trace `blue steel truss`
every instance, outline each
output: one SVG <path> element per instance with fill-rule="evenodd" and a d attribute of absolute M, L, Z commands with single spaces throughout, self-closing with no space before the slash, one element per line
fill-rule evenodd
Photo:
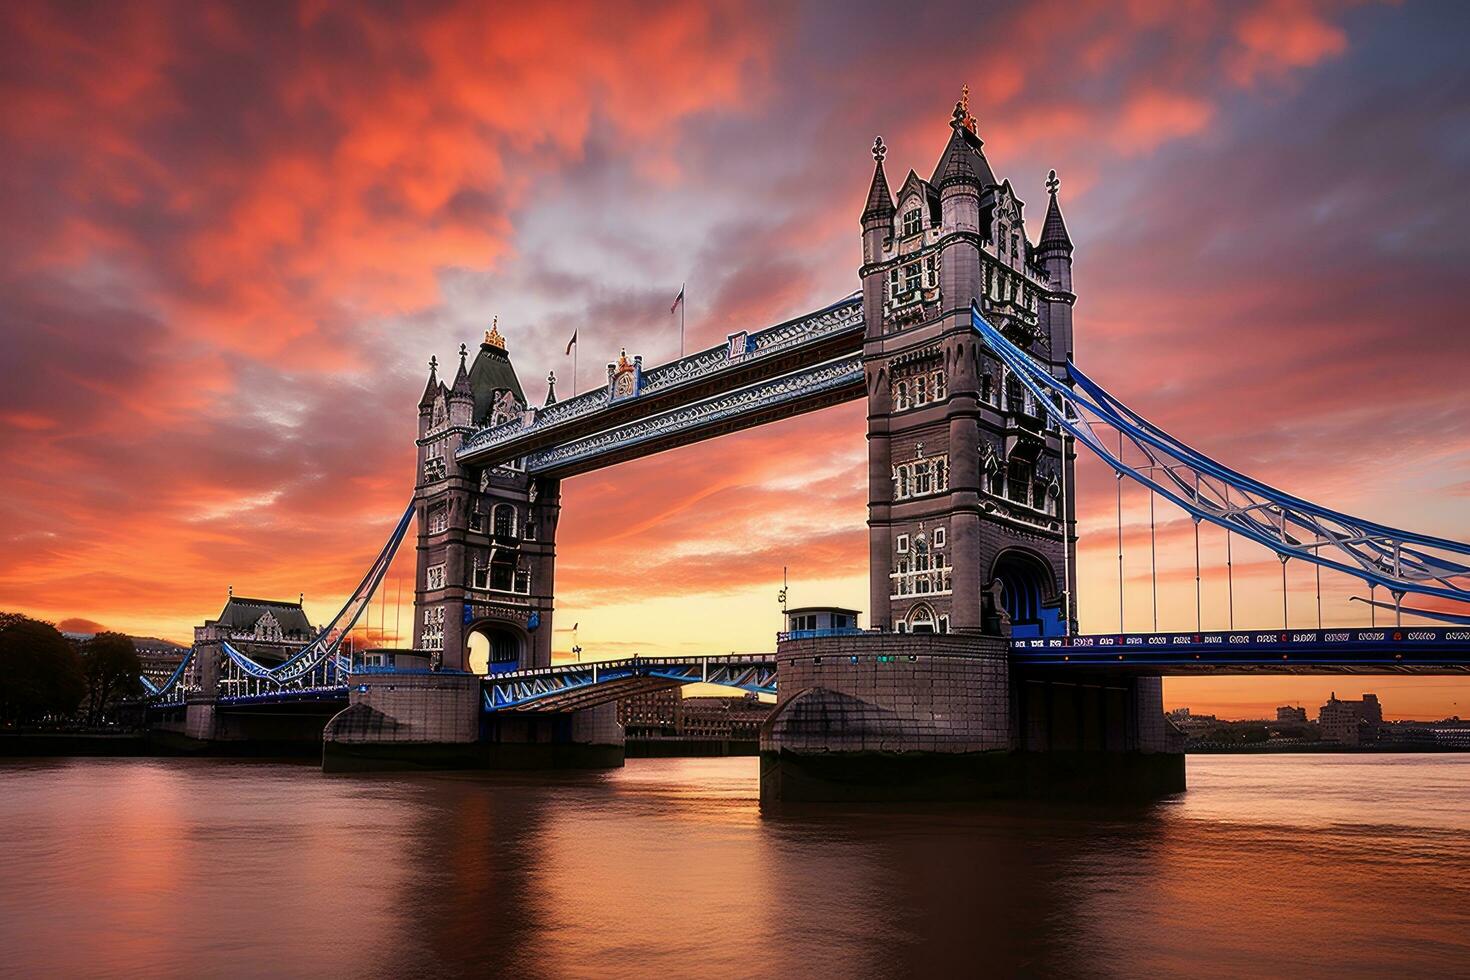
<path fill-rule="evenodd" d="M 1079 671 L 1100 668 L 1156 674 L 1220 673 L 1395 673 L 1470 674 L 1470 628 L 1433 628 L 1415 626 L 1376 628 L 1107 634 L 1013 640 L 1011 644 L 1012 663 L 1021 667 Z"/>
<path fill-rule="evenodd" d="M 1069 361 L 1067 379 L 1058 379 L 986 320 L 972 304 L 972 324 L 992 352 L 1028 388 L 1055 422 L 1111 467 L 1117 476 L 1133 479 L 1188 512 L 1195 521 L 1207 521 L 1273 549 L 1283 562 L 1296 558 L 1352 575 L 1371 585 L 1386 587 L 1398 603 L 1407 592 L 1462 603 L 1470 601 L 1470 545 L 1388 526 L 1335 511 L 1283 492 L 1233 470 L 1179 441 L 1128 408 Z M 1148 462 L 1138 466 L 1124 461 L 1120 438 Z"/>
<path fill-rule="evenodd" d="M 232 663 L 249 676 L 281 686 L 306 679 L 320 668 L 330 669 L 329 658 L 335 658 L 342 642 L 360 617 L 385 576 L 413 518 L 414 506 L 410 503 L 362 580 L 339 612 L 310 642 L 282 663 L 271 666 L 262 665 L 237 650 L 227 642 L 222 643 L 223 649 Z M 345 667 L 337 670 L 343 674 L 345 683 Z"/>
<path fill-rule="evenodd" d="M 539 704 L 607 685 L 608 701 L 620 695 L 618 684 L 639 678 L 683 684 L 706 682 L 764 694 L 776 694 L 776 664 L 772 655 L 729 655 L 686 658 L 655 658 L 635 657 L 620 660 L 555 666 L 487 676 L 483 683 L 485 711 L 536 709 Z M 579 699 L 578 707 L 590 706 L 593 702 Z M 546 704 L 547 709 L 558 710 L 551 704 Z"/>

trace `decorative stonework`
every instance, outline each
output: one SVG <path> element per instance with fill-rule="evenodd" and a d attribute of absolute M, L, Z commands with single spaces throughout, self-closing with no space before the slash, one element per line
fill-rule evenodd
<path fill-rule="evenodd" d="M 860 297 L 855 295 L 821 311 L 746 336 L 746 352 L 741 357 L 731 358 L 728 343 L 642 372 L 637 390 L 640 395 L 663 391 L 715 376 L 758 359 L 771 356 L 862 328 L 864 322 Z M 479 431 L 467 439 L 458 456 L 462 458 L 580 419 L 607 408 L 611 401 L 609 388 L 600 388 L 528 413 L 532 421 L 515 419 Z"/>
<path fill-rule="evenodd" d="M 701 428 L 732 418 L 800 400 L 825 391 L 863 382 L 862 357 L 852 356 L 637 421 L 528 455 L 526 459 L 526 470 L 533 473 L 580 462 L 653 439 Z"/>

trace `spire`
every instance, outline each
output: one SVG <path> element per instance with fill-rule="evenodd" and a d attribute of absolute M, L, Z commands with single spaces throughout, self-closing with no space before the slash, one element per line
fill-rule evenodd
<path fill-rule="evenodd" d="M 439 390 L 439 384 L 437 378 L 437 357 L 431 356 L 429 363 L 430 372 L 424 393 L 419 404 L 420 409 L 431 407 Z"/>
<path fill-rule="evenodd" d="M 1058 200 L 1058 192 L 1060 181 L 1054 169 L 1049 172 L 1046 185 L 1049 195 L 1048 207 L 1038 245 L 1038 250 L 1060 249 L 1071 253 L 1073 246 L 1060 211 Z"/>
<path fill-rule="evenodd" d="M 467 346 L 462 343 L 459 350 L 460 358 L 460 363 L 450 395 L 451 398 L 461 398 L 469 400 L 473 400 L 473 393 L 469 379 L 466 361 L 467 355 Z"/>
<path fill-rule="evenodd" d="M 875 169 L 870 188 L 865 209 L 861 218 L 862 224 L 867 224 L 870 220 L 889 221 L 896 211 L 886 179 L 883 163 L 887 149 L 880 135 L 875 140 L 871 151 L 875 162 Z"/>
<path fill-rule="evenodd" d="M 962 98 L 955 103 L 950 122 L 951 135 L 943 153 L 930 179 L 930 184 L 941 190 L 946 184 L 965 183 L 980 188 L 999 184 L 983 152 L 983 141 L 975 131 L 975 120 L 969 109 L 969 93 L 967 84 L 962 91 Z"/>
<path fill-rule="evenodd" d="M 557 403 L 555 388 L 556 379 L 553 372 L 548 372 L 547 384 L 548 382 L 548 389 L 545 404 L 547 406 Z"/>

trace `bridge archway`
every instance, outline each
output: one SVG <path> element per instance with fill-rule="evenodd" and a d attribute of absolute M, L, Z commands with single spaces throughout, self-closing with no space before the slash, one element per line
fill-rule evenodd
<path fill-rule="evenodd" d="M 492 620 L 483 620 L 471 625 L 466 633 L 466 669 L 475 674 L 484 675 L 503 673 L 518 669 L 529 646 L 528 637 L 521 629 L 508 623 Z"/>
<path fill-rule="evenodd" d="M 1027 550 L 1012 547 L 998 555 L 992 567 L 991 578 L 1001 585 L 999 599 L 1010 621 L 1012 637 L 1030 637 L 1063 635 L 1065 631 L 1061 616 L 1055 577 L 1050 565 L 1043 557 Z"/>

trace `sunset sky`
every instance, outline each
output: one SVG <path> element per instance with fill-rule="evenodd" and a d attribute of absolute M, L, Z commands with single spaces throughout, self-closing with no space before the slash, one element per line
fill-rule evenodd
<path fill-rule="evenodd" d="M 858 287 L 859 223 L 876 133 L 887 141 L 889 181 L 934 167 L 961 84 L 968 82 L 989 161 L 1026 202 L 1030 237 L 1039 233 L 1047 169 L 1056 168 L 1075 253 L 1077 358 L 1092 374 L 1164 427 L 1248 474 L 1341 510 L 1462 540 L 1470 538 L 1470 283 L 1470 66 L 1464 56 L 1470 9 L 1459 3 L 1340 3 L 1303 0 L 794 5 L 523 2 L 512 4 L 4 4 L 0 23 L 0 609 L 185 641 L 227 593 L 306 599 L 314 621 L 330 618 L 412 494 L 416 407 L 431 353 L 447 364 L 497 316 L 527 395 L 539 404 L 549 369 L 571 391 L 567 339 L 577 330 L 583 391 L 623 346 L 657 364 L 679 351 L 670 304 L 684 282 L 691 349 L 828 304 Z M 783 565 L 794 602 L 867 605 L 864 408 L 850 405 L 568 480 L 558 544 L 557 650 L 578 642 L 593 656 L 772 649 Z M 1470 681 L 1330 678 L 1168 681 L 1167 701 L 1236 717 L 1376 689 L 1390 717 L 1470 715 Z M 1081 626 L 1117 629 L 1116 484 L 1100 466 L 1082 462 Z M 1159 508 L 1161 627 L 1194 625 L 1192 526 Z M 1235 549 L 1236 623 L 1280 625 L 1280 566 L 1268 552 Z M 1126 493 L 1127 626 L 1150 626 L 1147 496 Z M 1225 626 L 1224 538 L 1205 530 L 1205 626 Z M 1326 621 L 1367 624 L 1349 582 L 1324 580 Z M 1291 622 L 1316 625 L 1312 572 L 1292 567 Z M 411 547 L 388 584 L 411 592 Z"/>

